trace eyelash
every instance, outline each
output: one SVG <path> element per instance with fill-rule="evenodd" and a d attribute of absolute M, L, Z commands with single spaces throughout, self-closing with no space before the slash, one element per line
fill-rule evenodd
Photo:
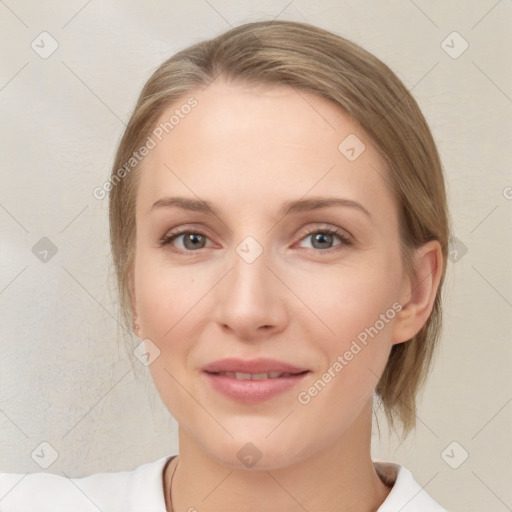
<path fill-rule="evenodd" d="M 344 246 L 348 246 L 353 245 L 353 242 L 342 232 L 338 229 L 329 227 L 310 230 L 303 234 L 299 241 L 301 241 L 309 236 L 319 233 L 334 235 L 340 239 L 341 243 L 328 249 L 305 248 L 317 252 L 329 252 L 339 250 Z M 184 234 L 196 234 L 208 238 L 206 234 L 199 230 L 182 229 L 178 231 L 168 233 L 158 241 L 161 247 L 168 246 L 172 252 L 179 254 L 191 254 L 195 252 L 199 252 L 199 249 L 195 251 L 191 250 L 178 250 L 172 247 L 171 243 L 180 236 Z"/>

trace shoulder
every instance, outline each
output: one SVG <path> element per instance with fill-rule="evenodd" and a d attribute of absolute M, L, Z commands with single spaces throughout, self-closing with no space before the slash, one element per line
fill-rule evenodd
<path fill-rule="evenodd" d="M 449 512 L 435 501 L 415 480 L 411 472 L 404 467 L 396 464 L 384 462 L 374 462 L 374 465 L 381 479 L 388 485 L 392 485 L 391 490 L 386 499 L 376 512 L 395 512 L 399 510 L 402 512 Z"/>
<path fill-rule="evenodd" d="M 150 512 L 165 512 L 162 477 L 163 470 L 170 457 L 166 457 L 141 466 L 131 471 L 99 473 L 80 478 L 70 478 L 66 476 L 47 473 L 38 473 L 18 474 L 0 473 L 0 511 L 5 512 L 18 512 L 30 510 L 32 512 L 85 512 L 102 510 L 112 512 L 125 512 L 143 510 Z"/>

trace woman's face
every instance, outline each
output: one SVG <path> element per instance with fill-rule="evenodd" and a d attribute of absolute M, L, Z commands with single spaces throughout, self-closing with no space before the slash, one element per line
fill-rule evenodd
<path fill-rule="evenodd" d="M 398 215 L 384 166 L 371 141 L 351 118 L 324 98 L 284 86 L 235 85 L 220 80 L 185 97 L 163 113 L 158 124 L 167 122 L 177 109 L 181 114 L 162 133 L 144 161 L 137 192 L 136 213 L 137 235 L 133 280 L 134 305 L 141 329 L 139 333 L 159 356 L 149 365 L 160 395 L 185 436 L 218 461 L 242 468 L 247 454 L 262 458 L 257 467 L 280 468 L 325 449 L 341 438 L 370 407 L 373 390 L 385 366 L 393 342 L 400 309 L 406 281 L 399 250 Z M 181 108 L 191 96 L 198 102 L 193 108 Z"/>

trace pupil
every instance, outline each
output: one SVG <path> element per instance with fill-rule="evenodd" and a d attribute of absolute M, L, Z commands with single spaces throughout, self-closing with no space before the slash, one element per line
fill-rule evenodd
<path fill-rule="evenodd" d="M 329 244 L 332 240 L 329 239 L 332 238 L 332 235 L 323 233 L 317 233 L 315 237 L 315 241 L 319 241 L 321 243 L 325 243 Z M 320 248 L 324 248 L 326 247 L 322 247 Z"/>
<path fill-rule="evenodd" d="M 190 234 L 189 236 L 185 238 L 185 245 L 187 244 L 187 240 L 190 241 L 191 241 L 191 247 L 186 247 L 189 248 L 197 248 L 198 246 L 197 242 L 199 241 L 200 244 L 200 239 L 202 235 L 195 233 L 194 234 Z"/>

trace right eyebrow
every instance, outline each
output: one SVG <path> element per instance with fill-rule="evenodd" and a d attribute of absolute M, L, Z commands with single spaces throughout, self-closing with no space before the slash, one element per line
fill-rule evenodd
<path fill-rule="evenodd" d="M 156 208 L 167 207 L 177 207 L 188 210 L 218 216 L 218 214 L 209 201 L 180 197 L 165 197 L 158 200 L 151 206 L 150 211 L 152 211 Z"/>

